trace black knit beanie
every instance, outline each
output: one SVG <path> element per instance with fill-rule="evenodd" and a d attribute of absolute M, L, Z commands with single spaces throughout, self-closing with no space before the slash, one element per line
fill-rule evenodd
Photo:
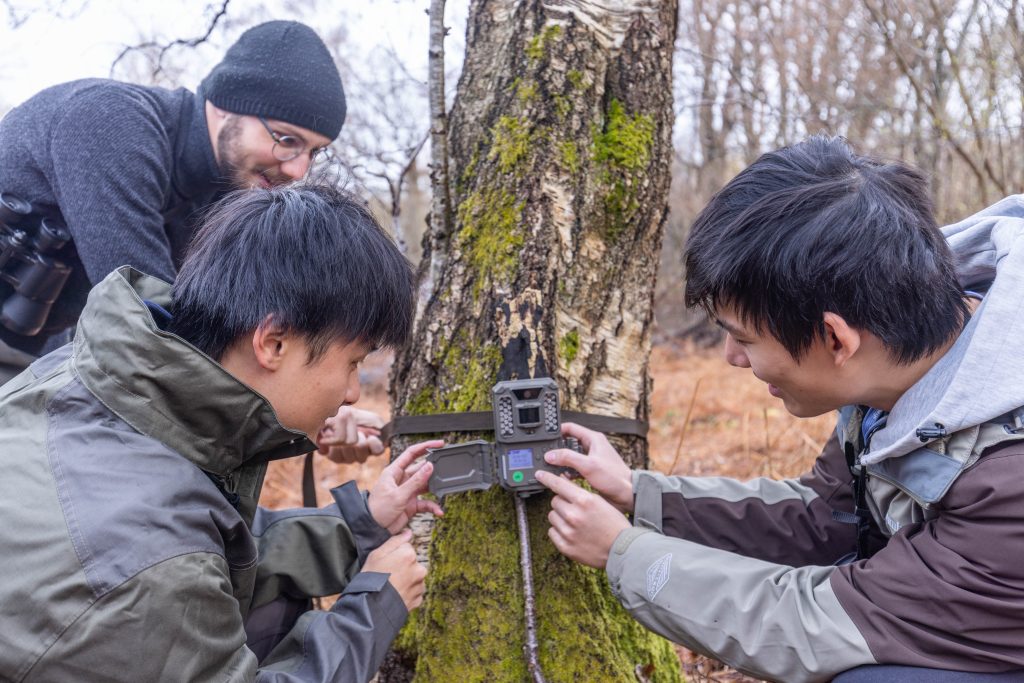
<path fill-rule="evenodd" d="M 340 133 L 346 114 L 346 103 L 339 72 L 326 46 L 310 27 L 294 21 L 271 21 L 248 29 L 228 50 L 223 59 L 200 84 L 198 94 L 222 110 L 243 115 L 261 116 L 286 122 L 321 134 L 333 140 Z"/>

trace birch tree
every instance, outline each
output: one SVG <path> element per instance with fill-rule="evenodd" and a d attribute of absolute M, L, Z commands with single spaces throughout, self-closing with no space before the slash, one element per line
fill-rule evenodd
<path fill-rule="evenodd" d="M 464 70 L 447 124 L 445 173 L 433 173 L 449 181 L 434 184 L 435 208 L 421 273 L 427 282 L 413 343 L 396 358 L 392 389 L 396 414 L 416 415 L 489 409 L 490 388 L 498 380 L 550 376 L 559 380 L 563 409 L 645 420 L 648 414 L 648 375 L 653 289 L 668 195 L 672 118 L 672 58 L 677 8 L 675 1 L 480 0 L 470 3 Z M 428 599 L 397 643 L 395 659 L 380 677 L 386 681 L 526 681 L 519 549 L 511 493 L 494 489 L 451 496 L 432 539 Z M 549 681 L 679 681 L 678 660 L 668 643 L 643 630 L 616 604 L 603 574 L 562 559 L 547 539 L 548 495 L 528 499 L 541 668 Z M 634 438 L 618 440 L 625 457 L 637 467 L 646 464 L 646 442 Z"/>

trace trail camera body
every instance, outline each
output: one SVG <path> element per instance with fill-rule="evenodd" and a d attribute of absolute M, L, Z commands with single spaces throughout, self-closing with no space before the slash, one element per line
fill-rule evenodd
<path fill-rule="evenodd" d="M 544 452 L 558 448 L 579 449 L 576 440 L 562 438 L 560 430 L 561 423 L 557 383 L 550 378 L 498 382 L 492 390 L 492 402 L 495 442 L 477 440 L 430 450 L 427 459 L 435 465 L 429 483 L 429 491 L 439 496 L 470 490 L 486 490 L 496 483 L 509 490 L 525 496 L 545 489 L 536 481 L 535 472 L 542 469 L 559 475 L 567 469 L 553 466 L 544 462 Z"/>

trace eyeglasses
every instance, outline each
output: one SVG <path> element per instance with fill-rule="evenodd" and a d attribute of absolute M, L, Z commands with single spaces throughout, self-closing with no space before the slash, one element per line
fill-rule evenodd
<path fill-rule="evenodd" d="M 257 117 L 273 140 L 275 144 L 271 152 L 277 161 L 286 162 L 294 159 L 301 155 L 306 150 L 307 142 L 300 137 L 286 134 L 280 135 L 273 130 L 266 119 L 262 116 Z M 327 147 L 312 148 L 309 152 L 310 159 L 315 162 L 329 158 L 329 151 Z"/>

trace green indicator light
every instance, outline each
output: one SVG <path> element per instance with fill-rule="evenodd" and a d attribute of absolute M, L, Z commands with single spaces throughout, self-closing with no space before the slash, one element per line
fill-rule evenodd
<path fill-rule="evenodd" d="M 512 479 L 515 483 L 519 483 L 523 481 L 524 477 L 523 472 L 517 471 L 512 474 Z"/>

